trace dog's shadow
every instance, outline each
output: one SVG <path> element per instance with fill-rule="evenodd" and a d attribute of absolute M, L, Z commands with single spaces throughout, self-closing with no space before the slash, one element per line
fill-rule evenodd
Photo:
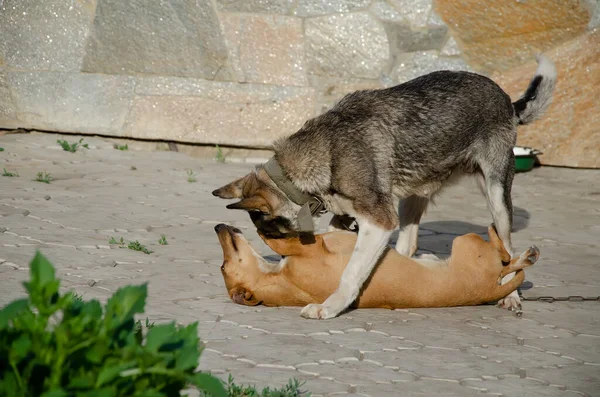
<path fill-rule="evenodd" d="M 421 223 L 419 227 L 419 238 L 418 243 L 419 247 L 418 254 L 427 253 L 431 253 L 445 257 L 450 255 L 453 240 L 458 236 L 470 233 L 475 233 L 481 235 L 484 239 L 488 240 L 487 231 L 489 224 L 483 225 L 470 223 L 463 221 L 433 221 Z M 515 207 L 513 211 L 513 232 L 525 229 L 529 226 L 530 214 L 527 210 L 521 208 Z M 398 230 L 392 236 L 390 243 L 394 247 L 398 237 Z"/>

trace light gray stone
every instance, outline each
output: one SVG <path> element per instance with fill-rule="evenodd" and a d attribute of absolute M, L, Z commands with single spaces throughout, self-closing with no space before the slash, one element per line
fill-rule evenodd
<path fill-rule="evenodd" d="M 396 23 L 384 23 L 384 25 L 390 44 L 392 54 L 418 51 L 435 50 L 441 49 L 446 39 L 448 28 L 442 27 L 427 29 L 419 29 L 415 30 L 408 26 Z"/>
<path fill-rule="evenodd" d="M 292 87 L 214 82 L 195 79 L 165 78 L 139 78 L 137 92 L 146 95 L 136 96 L 124 135 L 138 138 L 165 139 L 188 142 L 258 146 L 266 147 L 277 137 L 295 132 L 306 120 L 314 115 L 315 99 L 314 89 L 310 87 Z"/>
<path fill-rule="evenodd" d="M 414 28 L 426 26 L 432 9 L 432 0 L 390 0 L 390 2 L 402 16 L 406 18 Z"/>
<path fill-rule="evenodd" d="M 310 86 L 315 87 L 317 96 L 317 107 L 316 112 L 319 114 L 329 109 L 345 95 L 358 90 L 383 88 L 382 82 L 378 79 L 369 80 L 365 79 L 339 78 L 310 75 L 309 80 Z"/>
<path fill-rule="evenodd" d="M 15 108 L 12 100 L 12 96 L 9 88 L 7 83 L 5 74 L 0 70 L 0 128 L 12 128 L 16 127 L 16 119 Z"/>
<path fill-rule="evenodd" d="M 369 13 L 363 12 L 312 18 L 305 20 L 306 49 L 309 73 L 337 77 L 351 77 L 372 79 L 380 77 L 381 71 L 386 65 L 390 57 L 388 40 L 384 28 Z"/>
<path fill-rule="evenodd" d="M 219 11 L 243 12 L 246 13 L 261 13 L 284 14 L 288 14 L 295 0 L 220 0 L 216 0 L 217 7 Z"/>
<path fill-rule="evenodd" d="M 460 55 L 461 52 L 455 39 L 451 36 L 450 36 L 447 41 L 444 45 L 441 51 L 441 55 L 448 56 L 455 56 Z"/>
<path fill-rule="evenodd" d="M 227 51 L 217 15 L 210 1 L 166 1 L 149 3 L 143 0 L 122 1 L 118 0 L 103 0 L 98 3 L 92 31 L 88 40 L 83 67 L 83 71 L 113 74 L 126 74 L 139 73 L 208 78 L 212 79 L 223 66 L 227 57 Z"/>
<path fill-rule="evenodd" d="M 29 70 L 78 71 L 81 66 L 85 49 L 85 42 L 89 29 L 90 21 L 93 17 L 96 0 L 73 1 L 5 0 L 0 3 L 0 63 L 12 69 Z"/>
<path fill-rule="evenodd" d="M 306 74 L 304 40 L 301 18 L 275 15 L 259 15 L 232 13 L 221 13 L 220 16 L 229 51 L 229 60 L 238 82 L 253 82 L 265 84 L 295 85 L 300 86 L 306 85 Z"/>
<path fill-rule="evenodd" d="M 8 72 L 7 79 L 12 93 L 18 119 L 28 128 L 35 128 L 45 130 L 99 134 L 119 135 L 131 103 L 134 87 L 134 82 L 132 78 L 124 76 L 114 76 L 91 74 L 80 74 L 53 72 Z"/>
<path fill-rule="evenodd" d="M 294 14 L 300 16 L 314 16 L 355 11 L 367 7 L 371 0 L 329 0 L 325 1 L 321 0 L 299 0 Z"/>
<path fill-rule="evenodd" d="M 391 22 L 402 22 L 407 20 L 395 9 L 391 6 L 385 1 L 381 0 L 374 2 L 369 9 L 376 17 L 382 21 Z"/>
<path fill-rule="evenodd" d="M 412 54 L 412 58 L 408 62 L 404 59 L 394 67 L 391 73 L 391 77 L 394 82 L 402 83 L 423 75 L 439 70 L 471 70 L 467 64 L 460 58 L 450 58 L 440 57 L 437 51 L 420 51 Z"/>

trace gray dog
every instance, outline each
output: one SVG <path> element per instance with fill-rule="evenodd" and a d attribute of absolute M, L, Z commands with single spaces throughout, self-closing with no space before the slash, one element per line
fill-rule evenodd
<path fill-rule="evenodd" d="M 487 77 L 467 72 L 437 71 L 391 88 L 359 91 L 347 95 L 329 111 L 307 122 L 298 132 L 274 143 L 275 155 L 268 163 L 258 166 L 255 171 L 214 191 L 213 196 L 242 199 L 226 208 L 247 210 L 260 233 L 277 236 L 312 230 L 319 215 L 326 211 L 336 214 L 330 227 L 345 228 L 354 218 L 358 226 L 358 239 L 352 256 L 342 275 L 338 288 L 323 304 L 310 304 L 301 311 L 303 317 L 325 319 L 335 317 L 354 302 L 385 248 L 393 231 L 400 226 L 396 250 L 410 257 L 417 251 L 418 224 L 429 202 L 442 188 L 464 175 L 475 175 L 486 198 L 500 237 L 509 253 L 513 254 L 510 236 L 512 224 L 511 188 L 514 174 L 513 147 L 516 143 L 517 125 L 529 123 L 541 116 L 550 104 L 556 78 L 555 66 L 545 57 L 540 56 L 536 73 L 523 97 L 515 102 L 495 83 Z M 520 308 L 519 294 L 515 291 L 499 304 L 512 310 Z M 284 257 L 279 266 L 286 266 Z"/>

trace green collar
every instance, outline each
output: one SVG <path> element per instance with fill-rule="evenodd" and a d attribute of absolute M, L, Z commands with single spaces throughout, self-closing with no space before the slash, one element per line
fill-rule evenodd
<path fill-rule="evenodd" d="M 287 177 L 279 164 L 273 156 L 263 167 L 268 175 L 284 194 L 293 202 L 302 207 L 297 216 L 298 225 L 301 232 L 314 232 L 313 216 L 326 212 L 324 203 L 316 196 L 303 192 L 295 186 L 291 180 Z"/>

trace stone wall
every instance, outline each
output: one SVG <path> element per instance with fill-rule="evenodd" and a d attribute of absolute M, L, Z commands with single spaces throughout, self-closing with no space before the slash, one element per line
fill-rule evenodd
<path fill-rule="evenodd" d="M 358 89 L 390 86 L 438 69 L 473 70 L 495 77 L 516 99 L 525 88 L 531 75 L 532 55 L 543 50 L 558 61 L 560 76 L 557 99 L 547 123 L 528 127 L 521 141 L 549 153 L 541 158 L 544 163 L 600 167 L 598 120 L 598 83 L 598 33 L 593 30 L 600 22 L 597 0 L 363 0 L 97 0 L 0 0 L 0 128 L 21 128 L 210 144 L 267 147 L 274 138 L 295 132 L 306 120 L 331 107 L 342 95 Z M 587 62 L 583 73 L 573 60 Z"/>

